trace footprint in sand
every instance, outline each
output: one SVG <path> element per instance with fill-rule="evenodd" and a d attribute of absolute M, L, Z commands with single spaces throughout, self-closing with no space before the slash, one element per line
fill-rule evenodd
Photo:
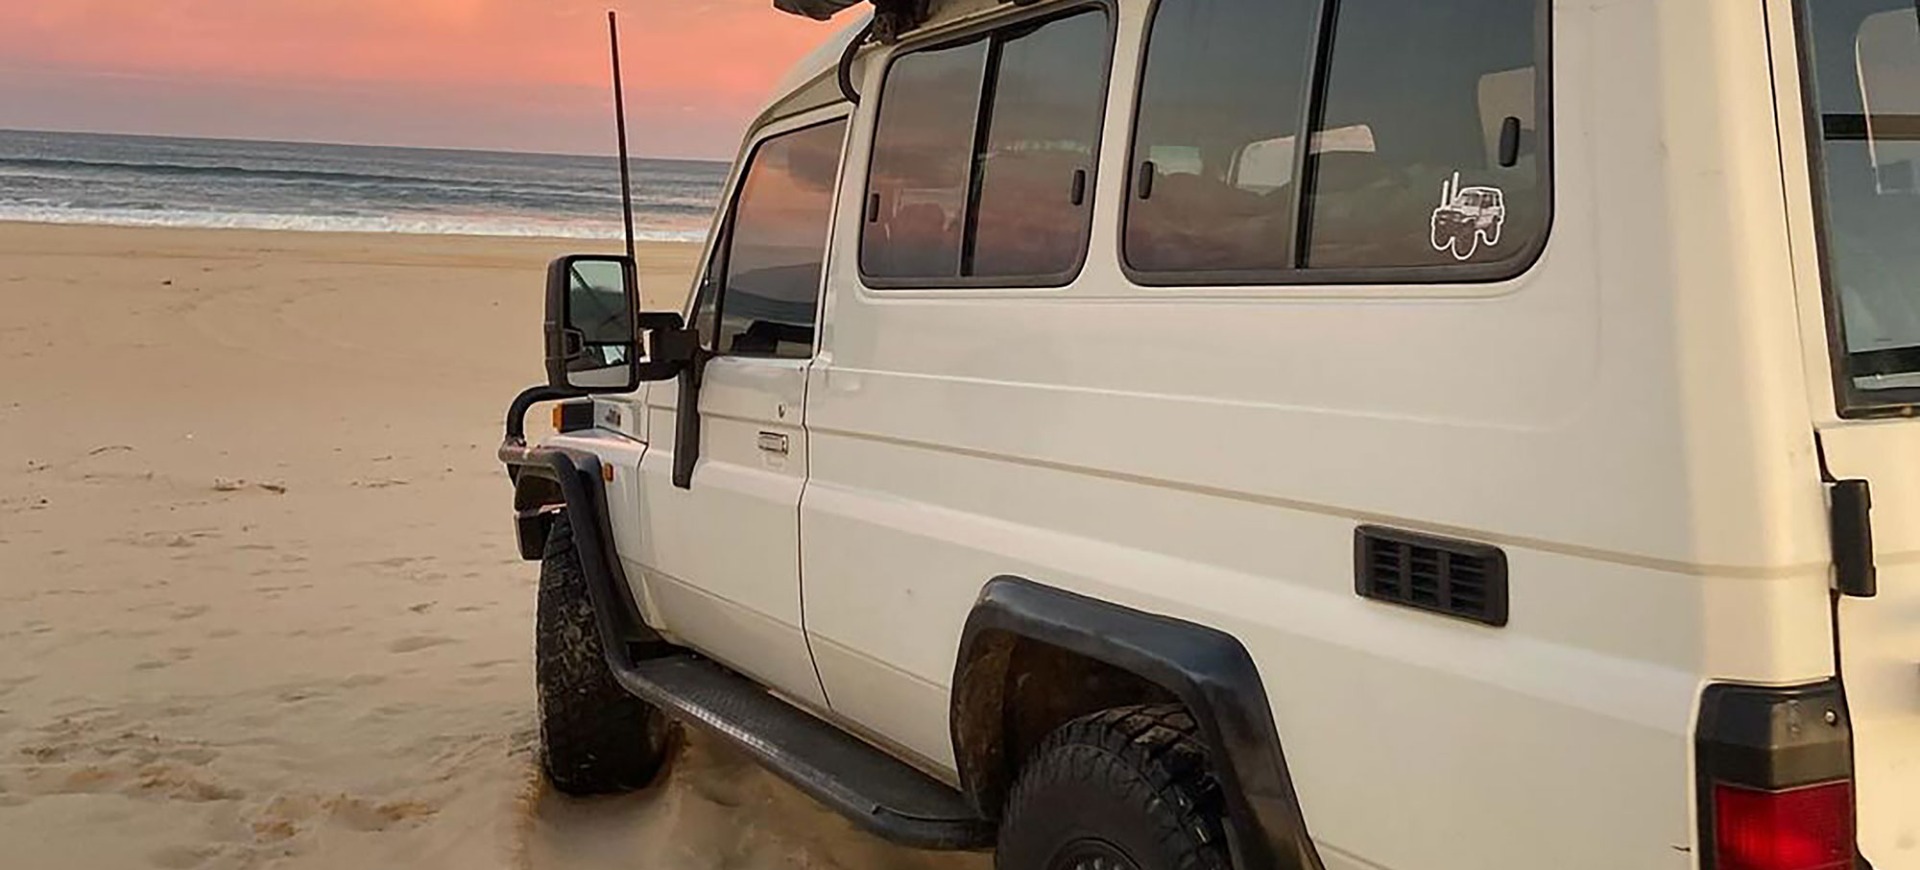
<path fill-rule="evenodd" d="M 225 785 L 207 776 L 203 771 L 167 762 L 145 764 L 137 772 L 138 779 L 123 791 L 131 796 L 196 803 L 236 800 L 245 795 L 239 790 Z"/>
<path fill-rule="evenodd" d="M 322 820 L 351 830 L 369 833 L 416 825 L 438 813 L 438 807 L 424 801 L 408 799 L 386 800 L 343 794 L 322 797 L 294 794 L 276 796 L 256 813 L 249 827 L 256 843 L 284 843 L 297 837 L 310 827 L 313 822 Z"/>
<path fill-rule="evenodd" d="M 198 650 L 194 647 L 172 647 L 167 650 L 167 657 L 162 659 L 147 659 L 133 665 L 133 671 L 149 671 L 161 669 L 191 659 Z"/>
<path fill-rule="evenodd" d="M 207 613 L 211 610 L 211 605 L 199 604 L 176 609 L 169 617 L 175 621 L 182 621 L 194 619 Z"/>
<path fill-rule="evenodd" d="M 437 646 L 456 643 L 456 639 L 440 636 L 421 635 L 407 637 L 396 640 L 388 645 L 388 651 L 397 654 L 411 653 Z"/>
<path fill-rule="evenodd" d="M 353 796 L 339 795 L 324 802 L 332 821 L 353 830 L 365 832 L 378 832 L 401 826 L 416 824 L 436 813 L 438 809 L 423 801 L 409 800 L 375 801 Z"/>
<path fill-rule="evenodd" d="M 280 690 L 275 695 L 275 699 L 283 703 L 298 703 L 326 696 L 326 692 L 317 688 L 304 686 Z"/>
<path fill-rule="evenodd" d="M 150 853 L 147 859 L 150 865 L 167 870 L 189 870 L 209 863 L 220 853 L 216 847 L 200 845 L 177 845 L 162 848 Z"/>
<path fill-rule="evenodd" d="M 20 754 L 24 761 L 17 769 L 23 786 L 16 790 L 29 795 L 115 793 L 137 799 L 199 803 L 235 800 L 245 796 L 241 790 L 220 781 L 208 766 L 219 754 L 208 746 L 117 726 L 114 716 L 88 720 L 66 719 L 40 729 L 40 739 L 21 748 Z"/>

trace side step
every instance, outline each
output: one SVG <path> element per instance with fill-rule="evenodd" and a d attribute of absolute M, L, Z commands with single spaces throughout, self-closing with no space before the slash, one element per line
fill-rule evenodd
<path fill-rule="evenodd" d="M 964 850 L 989 848 L 994 840 L 993 824 L 979 817 L 959 792 L 776 697 L 750 680 L 707 660 L 685 652 L 635 661 L 615 671 L 624 688 L 678 719 L 703 728 L 737 745 L 767 768 L 868 831 L 899 844 L 926 849 Z"/>

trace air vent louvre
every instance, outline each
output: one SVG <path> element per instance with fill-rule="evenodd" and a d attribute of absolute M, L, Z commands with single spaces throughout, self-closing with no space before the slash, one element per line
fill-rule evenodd
<path fill-rule="evenodd" d="M 1495 626 L 1504 626 L 1508 619 L 1506 560 L 1503 551 L 1487 545 L 1440 538 L 1376 526 L 1363 526 L 1355 531 L 1356 590 L 1360 596 Z"/>

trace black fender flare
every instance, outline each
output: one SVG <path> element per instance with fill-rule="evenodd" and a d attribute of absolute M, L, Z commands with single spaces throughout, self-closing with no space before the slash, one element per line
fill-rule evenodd
<path fill-rule="evenodd" d="M 517 490 L 530 484 L 529 477 L 556 483 L 564 500 L 561 509 L 566 512 L 609 663 L 618 670 L 633 665 L 629 644 L 659 642 L 660 638 L 641 617 L 615 547 L 600 457 L 578 449 L 543 446 L 501 451 Z"/>
<path fill-rule="evenodd" d="M 950 725 L 963 792 L 988 816 L 998 815 L 983 781 L 1002 750 L 989 740 L 1004 719 L 1007 636 L 1035 640 L 1124 670 L 1171 693 L 1191 711 L 1212 757 L 1227 809 L 1229 843 L 1237 866 L 1249 870 L 1324 870 L 1310 839 L 1259 672 L 1246 648 L 1232 636 L 1211 627 L 1127 608 L 1012 576 L 999 576 L 987 582 L 965 624 L 956 665 Z"/>

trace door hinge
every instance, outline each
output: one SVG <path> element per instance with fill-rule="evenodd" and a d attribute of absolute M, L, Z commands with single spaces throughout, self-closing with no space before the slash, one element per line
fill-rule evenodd
<path fill-rule="evenodd" d="M 1877 595 L 1877 580 L 1870 514 L 1871 498 L 1868 481 L 1859 479 L 1835 480 L 1830 486 L 1830 530 L 1835 587 L 1841 594 L 1851 597 L 1868 598 Z"/>

